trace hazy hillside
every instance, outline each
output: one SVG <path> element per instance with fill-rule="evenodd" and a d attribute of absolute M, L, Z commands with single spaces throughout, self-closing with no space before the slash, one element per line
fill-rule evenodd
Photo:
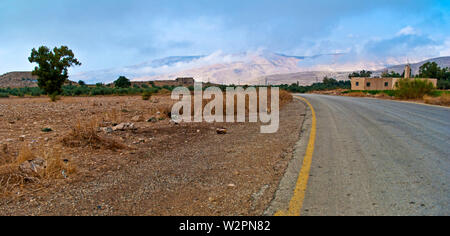
<path fill-rule="evenodd" d="M 250 54 L 241 53 L 241 54 L 228 55 L 228 58 L 221 59 L 204 57 L 203 56 L 187 62 L 193 64 L 193 68 L 170 73 L 171 72 L 157 75 L 142 76 L 132 79 L 136 81 L 157 80 L 162 80 L 173 79 L 177 77 L 193 77 L 199 81 L 210 82 L 222 84 L 248 84 L 258 80 L 256 79 L 262 76 L 264 76 L 275 74 L 280 74 L 297 72 L 301 70 L 298 64 L 302 59 L 298 57 L 293 57 L 272 53 Z M 212 64 L 207 64 L 208 61 L 212 61 Z M 199 66 L 195 66 L 195 64 L 199 64 Z M 181 62 L 186 64 L 186 61 Z"/>
<path fill-rule="evenodd" d="M 29 87 L 37 87 L 37 78 L 36 76 L 32 76 L 31 72 L 10 72 L 0 76 L 0 87 L 3 88 L 12 87 L 10 88 Z"/>
<path fill-rule="evenodd" d="M 265 83 L 273 85 L 288 84 L 297 83 L 297 82 L 301 85 L 307 86 L 317 82 L 321 82 L 325 76 L 339 80 L 348 80 L 348 76 L 351 72 L 336 72 L 314 71 L 307 72 L 302 72 L 286 74 L 278 74 L 261 77 L 251 83 L 258 84 L 265 84 Z"/>
<path fill-rule="evenodd" d="M 411 64 L 411 66 L 413 74 L 418 74 L 420 66 L 428 62 L 436 62 L 441 68 L 450 67 L 450 57 L 438 57 L 440 58 L 435 58 L 427 60 L 417 63 Z M 403 65 L 398 65 L 386 68 L 390 71 L 394 71 L 398 73 L 403 73 L 405 65 L 406 64 L 401 64 Z"/>

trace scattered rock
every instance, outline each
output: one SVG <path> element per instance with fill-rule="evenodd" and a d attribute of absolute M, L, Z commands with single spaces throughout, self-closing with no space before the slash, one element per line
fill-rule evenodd
<path fill-rule="evenodd" d="M 54 131 L 50 128 L 43 128 L 41 131 L 46 133 Z"/>
<path fill-rule="evenodd" d="M 32 174 L 37 174 L 44 170 L 46 167 L 46 162 L 44 159 L 40 158 L 35 158 L 35 159 L 27 161 L 23 162 L 25 163 L 20 164 L 19 168 L 23 173 L 31 175 Z"/>
<path fill-rule="evenodd" d="M 228 184 L 227 186 L 231 188 L 233 188 L 237 186 L 234 184 Z"/>
<path fill-rule="evenodd" d="M 103 132 L 108 134 L 113 132 L 113 128 L 109 127 L 104 127 L 100 129 L 102 130 L 100 131 L 104 131 Z"/>
<path fill-rule="evenodd" d="M 143 116 L 139 115 L 138 116 L 134 116 L 131 120 L 131 121 L 136 122 L 141 122 L 145 120 L 145 118 Z"/>
<path fill-rule="evenodd" d="M 146 121 L 149 122 L 156 123 L 157 121 L 158 120 L 154 117 L 152 117 Z"/>
<path fill-rule="evenodd" d="M 134 130 L 135 128 L 134 123 L 122 123 L 118 125 L 113 127 L 112 129 L 113 131 L 117 131 Z"/>
<path fill-rule="evenodd" d="M 23 142 L 24 140 L 25 142 L 25 135 L 21 135 L 20 137 L 19 135 L 19 141 Z"/>
<path fill-rule="evenodd" d="M 227 129 L 223 128 L 217 128 L 216 130 L 217 134 L 227 134 Z"/>

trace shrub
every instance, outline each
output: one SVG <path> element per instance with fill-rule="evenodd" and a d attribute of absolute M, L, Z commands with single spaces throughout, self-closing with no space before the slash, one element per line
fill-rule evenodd
<path fill-rule="evenodd" d="M 443 93 L 442 95 L 438 97 L 434 97 L 426 95 L 424 97 L 424 102 L 428 104 L 439 105 L 450 106 L 450 94 Z"/>
<path fill-rule="evenodd" d="M 149 91 L 147 90 L 143 92 L 142 97 L 143 100 L 150 100 L 150 99 L 152 95 L 153 94 Z"/>
<path fill-rule="evenodd" d="M 422 98 L 426 95 L 428 95 L 432 94 L 435 89 L 433 84 L 430 82 L 426 80 L 414 79 L 402 79 L 398 81 L 397 86 L 396 96 L 400 98 L 407 99 L 417 99 Z"/>
<path fill-rule="evenodd" d="M 5 93 L 0 93 L 0 98 L 9 98 L 9 94 Z"/>
<path fill-rule="evenodd" d="M 123 76 L 120 76 L 115 82 L 114 80 L 115 87 L 122 88 L 127 88 L 131 87 L 131 83 L 130 80 Z"/>
<path fill-rule="evenodd" d="M 59 93 L 55 92 L 49 95 L 50 99 L 52 102 L 57 102 L 55 101 L 59 100 L 58 94 Z"/>

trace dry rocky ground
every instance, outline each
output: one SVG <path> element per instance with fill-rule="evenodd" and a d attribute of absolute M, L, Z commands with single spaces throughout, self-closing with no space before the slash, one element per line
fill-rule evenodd
<path fill-rule="evenodd" d="M 212 124 L 208 123 L 174 124 L 166 117 L 172 102 L 168 96 L 159 96 L 145 102 L 139 97 L 95 97 L 65 98 L 55 103 L 48 102 L 48 98 L 20 98 L 0 99 L 0 167 L 8 165 L 19 173 L 28 167 L 10 165 L 27 150 L 29 159 L 58 154 L 56 159 L 71 167 L 70 171 L 63 166 L 50 179 L 37 176 L 36 181 L 28 179 L 15 186 L 0 181 L 0 215 L 261 215 L 272 199 L 291 157 L 291 150 L 299 136 L 305 110 L 304 105 L 297 101 L 290 102 L 282 108 L 280 116 L 280 130 L 274 134 L 259 134 L 260 123 Z M 35 171 L 39 163 L 27 162 L 29 171 Z M 218 127 L 227 129 L 227 134 L 220 135 L 215 131 Z M 129 124 L 122 127 L 110 128 L 124 122 Z M 51 132 L 44 132 L 43 128 L 50 128 Z"/>

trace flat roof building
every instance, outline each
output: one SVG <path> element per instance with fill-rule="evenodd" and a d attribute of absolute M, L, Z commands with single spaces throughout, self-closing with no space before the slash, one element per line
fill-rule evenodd
<path fill-rule="evenodd" d="M 352 90 L 394 90 L 396 89 L 397 81 L 403 78 L 380 78 L 358 77 L 354 77 L 352 78 L 351 79 L 351 86 Z M 408 64 L 405 68 L 405 79 L 409 79 L 411 75 L 411 68 Z M 422 80 L 426 80 L 430 82 L 435 86 L 433 87 L 437 87 L 437 79 L 425 78 L 416 78 Z"/>

